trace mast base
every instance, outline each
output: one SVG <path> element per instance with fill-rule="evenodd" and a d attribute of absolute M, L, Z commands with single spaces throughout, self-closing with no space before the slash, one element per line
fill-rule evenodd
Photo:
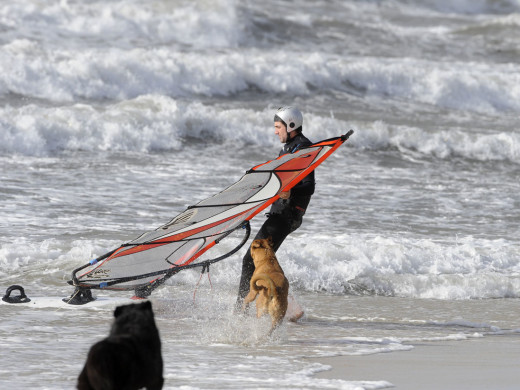
<path fill-rule="evenodd" d="M 68 298 L 63 298 L 62 301 L 68 304 L 75 305 L 83 305 L 93 301 L 97 299 L 96 298 L 92 296 L 92 294 L 91 289 L 87 289 L 78 287 L 77 286 L 73 294 Z"/>

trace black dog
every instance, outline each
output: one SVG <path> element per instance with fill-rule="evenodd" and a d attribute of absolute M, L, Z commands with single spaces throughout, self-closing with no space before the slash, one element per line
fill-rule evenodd
<path fill-rule="evenodd" d="M 161 352 L 161 343 L 158 330 L 155 323 L 151 303 L 147 301 L 139 304 L 133 304 L 117 307 L 114 312 L 115 319 L 108 337 L 98 342 L 91 347 L 84 367 L 78 378 L 77 389 L 82 390 L 131 390 L 145 388 L 151 390 L 162 389 L 163 383 L 163 362 Z"/>

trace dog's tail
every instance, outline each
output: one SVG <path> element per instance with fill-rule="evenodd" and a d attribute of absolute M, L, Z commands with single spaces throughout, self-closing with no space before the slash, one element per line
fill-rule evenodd
<path fill-rule="evenodd" d="M 262 288 L 266 288 L 268 291 L 268 295 L 270 299 L 273 299 L 276 293 L 276 286 L 275 286 L 273 281 L 269 276 L 269 275 L 263 273 L 261 274 L 255 275 L 251 280 L 250 284 L 250 288 L 256 290 L 254 291 L 258 291 Z"/>

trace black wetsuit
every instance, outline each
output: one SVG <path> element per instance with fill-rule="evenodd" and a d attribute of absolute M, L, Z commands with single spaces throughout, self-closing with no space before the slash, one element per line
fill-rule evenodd
<path fill-rule="evenodd" d="M 271 236 L 273 241 L 273 248 L 276 252 L 288 235 L 300 227 L 305 212 L 315 188 L 314 171 L 309 174 L 302 181 L 292 188 L 289 199 L 279 199 L 272 204 L 268 217 L 260 229 L 255 238 L 256 239 L 266 238 Z M 254 262 L 248 249 L 243 259 L 241 279 L 239 284 L 238 303 L 246 296 L 249 291 L 249 283 L 255 269 Z M 296 151 L 301 148 L 312 144 L 303 134 L 299 133 L 287 142 L 280 152 L 279 156 Z"/>

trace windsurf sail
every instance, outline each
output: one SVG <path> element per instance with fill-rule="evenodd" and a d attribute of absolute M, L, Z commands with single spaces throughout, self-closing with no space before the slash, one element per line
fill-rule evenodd
<path fill-rule="evenodd" d="M 137 296 L 144 297 L 174 274 L 184 269 L 198 267 L 207 267 L 212 263 L 230 256 L 242 247 L 247 240 L 250 232 L 249 223 L 251 219 L 278 199 L 280 192 L 290 190 L 327 158 L 354 133 L 351 129 L 347 134 L 315 143 L 290 154 L 286 154 L 252 168 L 237 182 L 219 193 L 188 208 L 167 223 L 134 239 L 74 270 L 70 283 L 80 289 L 135 290 Z M 201 256 L 229 235 L 238 230 L 244 231 L 244 237 L 238 245 L 227 253 L 216 258 L 197 262 Z"/>

